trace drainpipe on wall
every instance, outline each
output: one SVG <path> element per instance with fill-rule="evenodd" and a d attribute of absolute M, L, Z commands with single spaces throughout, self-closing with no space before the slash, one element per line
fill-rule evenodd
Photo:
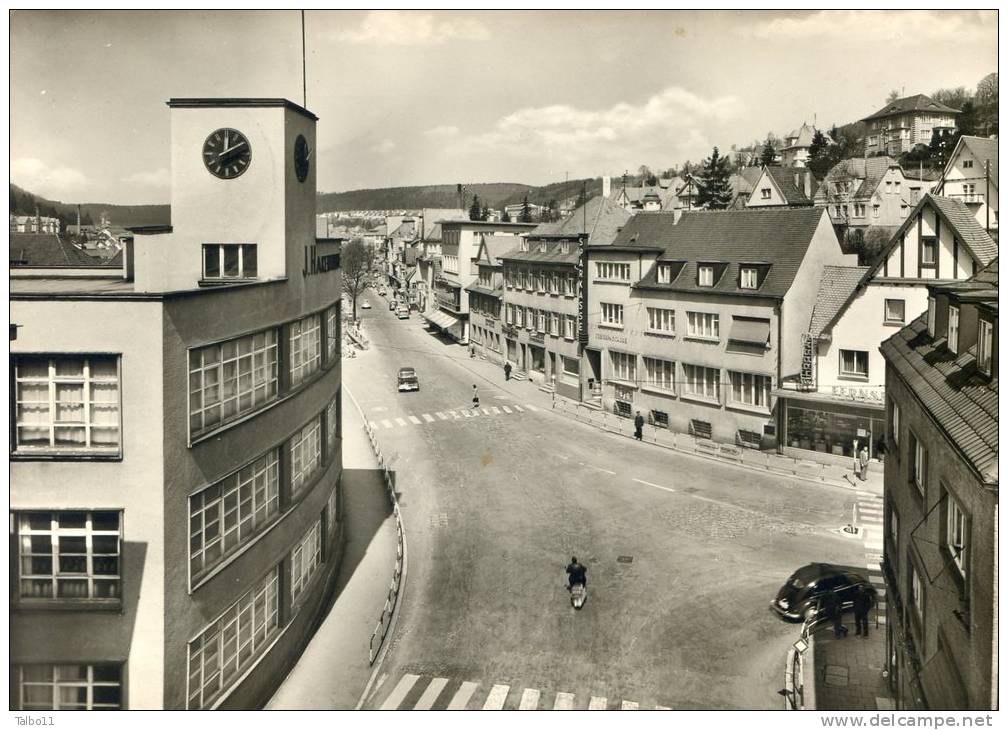
<path fill-rule="evenodd" d="M 782 308 L 782 301 L 778 301 L 774 306 L 778 326 L 777 341 L 777 378 L 778 388 L 781 388 L 782 333 L 783 329 Z M 785 417 L 784 412 L 784 407 L 777 408 L 776 429 L 777 453 L 782 455 L 783 451 L 783 429 Z"/>

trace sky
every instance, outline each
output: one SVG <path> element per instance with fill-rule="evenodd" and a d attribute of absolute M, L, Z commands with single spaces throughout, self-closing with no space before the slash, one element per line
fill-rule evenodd
<path fill-rule="evenodd" d="M 997 17 L 995 11 L 308 11 L 306 15 L 307 107 L 318 116 L 318 190 L 322 192 L 405 185 L 505 182 L 539 185 L 564 179 L 619 174 L 645 164 L 656 170 L 708 156 L 716 144 L 723 150 L 816 121 L 820 127 L 857 120 L 881 108 L 892 88 L 909 95 L 957 85 L 972 88 L 997 66 Z M 300 14 L 296 11 L 15 11 L 10 14 L 11 181 L 41 195 L 66 202 L 169 203 L 169 97 L 284 97 L 303 104 Z"/>

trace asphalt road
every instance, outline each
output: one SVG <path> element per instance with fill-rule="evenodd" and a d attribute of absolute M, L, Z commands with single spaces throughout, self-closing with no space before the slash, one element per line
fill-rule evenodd
<path fill-rule="evenodd" d="M 800 629 L 773 616 L 768 604 L 791 571 L 811 561 L 864 564 L 862 544 L 837 533 L 851 519 L 852 492 L 742 470 L 607 434 L 549 411 L 530 383 L 504 385 L 501 372 L 428 331 L 418 313 L 400 322 L 372 290 L 365 295 L 375 307 L 361 312 L 372 347 L 344 364 L 344 381 L 378 431 L 379 445 L 395 470 L 410 554 L 406 592 L 391 648 L 365 707 L 413 707 L 417 701 L 443 708 L 467 681 L 478 684 L 467 706 L 479 708 L 495 684 L 509 686 L 504 707 L 517 707 L 523 696 L 539 707 L 552 707 L 556 693 L 572 693 L 574 707 L 587 707 L 591 697 L 634 700 L 640 707 L 780 709 L 785 653 Z M 588 566 L 589 598 L 578 613 L 569 604 L 563 568 L 573 554 Z M 396 393 L 395 371 L 406 365 L 416 367 L 422 384 L 419 393 Z M 474 385 L 480 387 L 480 415 L 466 416 Z M 449 680 L 441 691 L 431 677 Z"/>

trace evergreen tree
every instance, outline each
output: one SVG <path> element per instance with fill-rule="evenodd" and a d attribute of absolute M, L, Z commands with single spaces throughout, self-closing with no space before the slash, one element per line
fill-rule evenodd
<path fill-rule="evenodd" d="M 508 223 L 506 222 L 511 222 L 510 217 L 505 207 L 502 207 L 501 220 L 503 222 Z"/>
<path fill-rule="evenodd" d="M 715 145 L 711 157 L 704 161 L 704 169 L 703 180 L 698 183 L 698 205 L 715 210 L 728 208 L 732 201 L 732 194 L 729 180 L 730 178 L 729 160 L 719 154 L 718 149 Z"/>
<path fill-rule="evenodd" d="M 478 195 L 474 195 L 473 200 L 468 212 L 470 221 L 476 221 L 481 220 L 481 208 Z"/>
<path fill-rule="evenodd" d="M 769 165 L 773 165 L 776 157 L 776 152 L 770 139 L 767 140 L 762 150 L 760 161 L 761 165 L 765 166 Z"/>
<path fill-rule="evenodd" d="M 808 167 L 817 179 L 823 179 L 835 162 L 829 142 L 826 137 L 821 131 L 816 130 L 812 142 L 810 146 Z"/>
<path fill-rule="evenodd" d="M 522 210 L 520 218 L 520 222 L 527 223 L 532 222 L 532 217 L 531 208 L 529 202 L 527 194 L 523 199 Z"/>

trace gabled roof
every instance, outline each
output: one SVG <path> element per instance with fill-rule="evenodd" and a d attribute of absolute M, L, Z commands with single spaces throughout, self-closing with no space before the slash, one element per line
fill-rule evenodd
<path fill-rule="evenodd" d="M 960 110 L 953 109 L 938 102 L 923 94 L 915 95 L 894 100 L 878 111 L 860 121 L 865 121 L 884 118 L 895 115 L 913 111 L 928 112 L 942 112 L 952 114 L 960 114 Z"/>
<path fill-rule="evenodd" d="M 612 243 L 618 232 L 631 217 L 630 213 L 610 198 L 597 196 L 590 199 L 582 206 L 576 209 L 561 221 L 541 224 L 525 235 L 530 240 L 545 237 L 560 237 L 565 236 L 574 237 L 587 232 L 589 245 L 602 245 Z"/>
<path fill-rule="evenodd" d="M 880 156 L 867 158 L 850 158 L 839 162 L 830 169 L 814 196 L 817 202 L 826 202 L 830 193 L 835 192 L 837 183 L 843 181 L 861 181 L 859 185 L 852 195 L 853 200 L 870 198 L 878 188 L 887 171 L 892 168 L 902 169 L 894 159 L 887 156 Z"/>
<path fill-rule="evenodd" d="M 763 173 L 770 177 L 787 205 L 803 206 L 812 205 L 812 198 L 806 195 L 803 189 L 804 176 L 808 175 L 810 182 L 810 190 L 814 196 L 815 188 L 815 182 L 810 170 L 803 168 L 787 168 L 779 166 L 764 166 Z"/>
<path fill-rule="evenodd" d="M 514 246 L 515 240 L 514 236 L 497 236 L 490 234 L 481 237 L 481 247 L 477 254 L 477 263 L 481 263 L 486 265 L 499 266 L 501 256 Z"/>
<path fill-rule="evenodd" d="M 999 443 L 998 422 L 998 377 L 987 378 L 976 369 L 976 344 L 957 355 L 947 349 L 944 336 L 933 338 L 927 334 L 927 316 L 926 312 L 882 343 L 880 349 L 884 357 L 944 433 L 948 442 L 957 449 L 987 484 L 997 484 Z M 959 290 L 973 283 L 974 298 L 997 302 L 997 261 L 995 260 L 969 281 L 935 286 L 935 290 Z"/>
<path fill-rule="evenodd" d="M 806 148 L 811 146 L 815 132 L 815 128 L 803 122 L 802 126 L 796 130 L 793 130 L 784 140 L 794 139 L 795 141 L 782 148 L 784 150 L 798 148 Z"/>
<path fill-rule="evenodd" d="M 848 302 L 852 299 L 869 270 L 869 267 L 827 265 L 823 267 L 823 272 L 815 305 L 813 309 L 809 330 L 810 334 L 817 336 L 826 331 L 832 326 Z"/>
<path fill-rule="evenodd" d="M 967 148 L 975 159 L 981 162 L 975 176 L 983 178 L 984 174 L 982 162 L 989 159 L 990 180 L 993 186 L 998 187 L 998 140 L 982 137 L 963 135 L 959 139 L 942 173 L 941 179 L 943 183 L 945 177 L 957 161 L 962 148 Z"/>
<path fill-rule="evenodd" d="M 75 247 L 55 234 L 22 233 L 10 232 L 9 265 L 13 267 L 54 266 L 70 266 L 93 267 L 101 265 L 99 261 Z"/>
<path fill-rule="evenodd" d="M 824 219 L 828 230 L 832 232 L 827 213 L 822 208 L 772 208 L 717 211 L 692 211 L 683 213 L 677 224 L 672 214 L 635 215 L 617 237 L 614 246 L 657 245 L 664 249 L 658 261 L 684 261 L 685 265 L 671 284 L 657 284 L 655 266 L 636 286 L 702 293 L 728 293 L 760 296 L 783 297 L 790 288 L 816 232 Z M 757 290 L 740 290 L 738 283 L 741 263 L 766 267 L 762 282 Z M 697 266 L 698 262 L 723 262 L 724 269 L 713 287 L 697 286 Z"/>

